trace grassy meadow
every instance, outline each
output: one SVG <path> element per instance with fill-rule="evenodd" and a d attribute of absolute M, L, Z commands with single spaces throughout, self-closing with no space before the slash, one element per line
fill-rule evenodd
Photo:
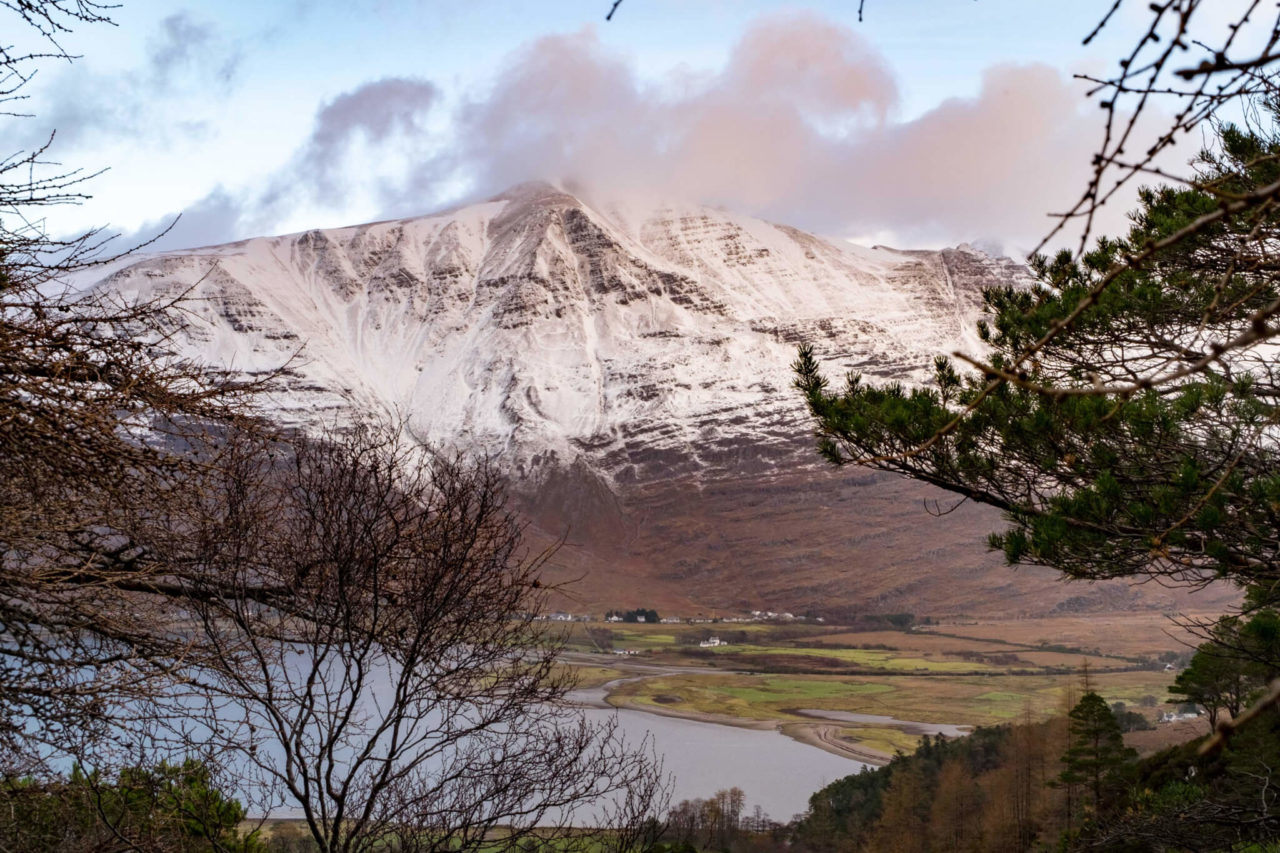
<path fill-rule="evenodd" d="M 820 728 L 828 747 L 832 737 L 857 750 L 884 754 L 913 749 L 920 737 L 908 726 L 817 721 L 798 712 L 805 709 L 867 714 L 938 725 L 989 725 L 1065 712 L 1082 692 L 1082 672 L 1087 664 L 1091 686 L 1110 702 L 1120 701 L 1153 719 L 1163 708 L 1175 673 L 1166 671 L 1159 659 L 1187 652 L 1191 636 L 1165 616 L 1144 613 L 1040 620 L 960 622 L 904 630 L 853 631 L 839 626 L 787 623 L 739 623 L 693 624 L 577 623 L 568 628 L 568 648 L 578 653 L 627 652 L 602 663 L 578 668 L 585 686 L 599 686 L 624 675 L 638 663 L 658 668 L 636 673 L 611 687 L 606 700 L 616 706 L 725 722 L 777 725 L 789 733 Z M 711 635 L 729 644 L 702 649 L 697 642 Z"/>

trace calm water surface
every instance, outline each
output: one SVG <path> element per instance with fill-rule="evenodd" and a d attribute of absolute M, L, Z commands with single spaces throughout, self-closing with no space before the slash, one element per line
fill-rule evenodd
<path fill-rule="evenodd" d="M 758 805 L 773 819 L 783 822 L 806 810 L 809 796 L 832 781 L 857 772 L 868 765 L 796 741 L 775 730 L 755 730 L 665 716 L 627 709 L 614 710 L 604 703 L 605 687 L 571 692 L 567 698 L 593 721 L 603 721 L 616 713 L 627 740 L 636 746 L 648 736 L 664 763 L 664 771 L 674 776 L 673 805 L 683 799 L 708 798 L 720 790 L 737 786 L 745 792 L 748 814 Z M 288 803 L 269 809 L 273 818 L 300 817 L 301 811 Z"/>
<path fill-rule="evenodd" d="M 773 819 L 784 822 L 807 808 L 809 796 L 826 784 L 870 766 L 793 740 L 775 730 L 755 730 L 675 718 L 626 709 L 616 711 L 629 741 L 637 742 L 649 733 L 664 762 L 664 769 L 676 778 L 672 804 L 684 799 L 707 798 L 719 790 L 737 786 L 745 792 L 748 812 L 757 804 Z M 604 719 L 612 712 L 600 709 L 587 709 L 586 714 L 593 719 Z"/>

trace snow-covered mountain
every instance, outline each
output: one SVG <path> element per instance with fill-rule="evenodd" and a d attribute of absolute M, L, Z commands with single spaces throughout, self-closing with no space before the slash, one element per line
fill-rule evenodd
<path fill-rule="evenodd" d="M 1047 583 L 1051 575 L 1024 572 L 1019 586 L 981 542 L 999 519 L 973 507 L 937 519 L 924 514 L 919 501 L 943 496 L 916 484 L 864 472 L 829 472 L 817 466 L 801 401 L 790 385 L 796 342 L 812 341 L 833 374 L 852 369 L 878 377 L 925 382 L 935 354 L 975 347 L 982 286 L 1029 280 L 1024 267 L 965 246 L 935 252 L 864 248 L 714 209 L 689 206 L 640 211 L 591 204 L 544 184 L 521 185 L 487 202 L 420 218 L 244 241 L 235 244 L 139 258 L 97 284 L 131 298 L 186 294 L 184 328 L 176 344 L 196 359 L 255 373 L 293 364 L 272 404 L 286 422 L 330 422 L 352 408 L 406 419 L 416 435 L 435 444 L 494 453 L 510 467 L 530 519 L 551 538 L 568 529 L 571 546 L 560 553 L 564 576 L 584 575 L 576 607 L 656 605 L 685 612 L 701 608 L 867 606 L 890 610 L 1042 612 L 1081 597 L 1081 591 Z M 1129 606 L 1134 598 L 1121 589 L 1069 606 Z"/>
<path fill-rule="evenodd" d="M 1022 267 L 966 247 L 935 252 L 905 252 L 823 240 L 798 230 L 702 207 L 668 208 L 644 216 L 595 207 L 544 184 L 523 185 L 486 203 L 421 218 L 270 238 L 142 259 L 111 276 L 106 285 L 131 296 L 187 293 L 190 315 L 183 347 L 199 359 L 251 371 L 275 368 L 300 351 L 295 375 L 278 403 L 287 418 L 312 421 L 345 406 L 407 416 L 415 433 L 428 440 L 502 453 L 526 476 L 540 465 L 584 458 L 612 482 L 669 475 L 676 455 L 688 470 L 720 468 L 715 452 L 743 441 L 794 440 L 798 399 L 789 386 L 797 341 L 812 340 L 836 367 L 903 379 L 922 379 L 934 355 L 971 342 L 983 284 L 1026 278 Z"/>

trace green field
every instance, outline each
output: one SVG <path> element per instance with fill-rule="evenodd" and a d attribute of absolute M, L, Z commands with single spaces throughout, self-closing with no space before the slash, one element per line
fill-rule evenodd
<path fill-rule="evenodd" d="M 989 670 L 990 666 L 984 663 L 903 655 L 895 651 L 822 647 L 745 645 L 717 646 L 708 650 L 720 657 L 740 657 L 754 660 L 762 657 L 781 656 L 804 657 L 831 660 L 859 668 L 883 669 L 901 671 L 963 672 Z"/>
<path fill-rule="evenodd" d="M 598 687 L 624 676 L 626 673 L 619 669 L 602 666 L 572 666 L 571 671 L 576 680 L 576 688 L 581 689 Z"/>
<path fill-rule="evenodd" d="M 1159 668 L 1138 668 L 1140 656 L 1184 648 L 1176 638 L 1155 634 L 1153 616 L 1140 615 L 1140 639 L 1125 647 L 1127 654 L 1099 654 L 1095 649 L 1069 651 L 1088 635 L 1067 634 L 1077 623 L 1063 620 L 1050 624 L 1055 651 L 1046 651 L 1043 628 L 1024 622 L 988 623 L 953 632 L 949 629 L 857 632 L 837 626 L 768 623 L 676 624 L 574 624 L 568 638 L 569 648 L 594 654 L 609 648 L 637 653 L 582 670 L 584 685 L 601 685 L 624 674 L 637 663 L 648 666 L 610 692 L 608 701 L 619 706 L 698 717 L 774 722 L 794 732 L 821 724 L 830 739 L 833 727 L 794 712 L 803 708 L 889 716 L 904 721 L 954 725 L 986 725 L 1065 712 L 1081 691 L 1080 664 L 1088 662 L 1092 686 L 1110 702 L 1123 701 L 1130 707 L 1153 716 L 1165 699 L 1174 675 Z M 913 748 L 919 737 L 893 726 L 840 724 L 839 738 L 885 754 Z M 711 635 L 728 641 L 728 645 L 700 648 L 698 642 Z M 646 677 L 653 666 L 687 669 Z"/>
<path fill-rule="evenodd" d="M 861 673 L 867 670 L 883 670 L 901 673 L 958 673 L 1040 672 L 1058 674 L 1075 670 L 1086 659 L 1093 671 L 1134 668 L 1139 658 L 1088 652 L 1048 651 L 1039 643 L 1012 642 L 998 637 L 951 636 L 929 631 L 882 631 L 854 633 L 840 627 L 808 624 L 736 623 L 689 625 L 616 623 L 576 624 L 568 630 L 568 649 L 583 652 L 626 650 L 663 663 L 689 663 L 757 672 L 807 672 L 815 674 Z M 699 640 L 716 635 L 728 644 L 702 649 Z"/>
<path fill-rule="evenodd" d="M 803 720 L 791 711 L 808 708 L 890 716 L 902 720 L 961 725 L 988 725 L 1014 719 L 1028 712 L 1037 717 L 1064 710 L 1069 698 L 1079 693 L 1079 679 L 1074 676 L 914 676 L 890 675 L 863 678 L 721 674 L 707 675 L 692 673 L 644 679 L 623 684 L 610 694 L 610 701 L 622 706 L 655 706 L 702 714 L 725 714 L 746 719 Z M 1143 696 L 1153 695 L 1162 702 L 1172 678 L 1163 672 L 1107 673 L 1094 677 L 1095 687 L 1107 700 L 1137 705 Z"/>

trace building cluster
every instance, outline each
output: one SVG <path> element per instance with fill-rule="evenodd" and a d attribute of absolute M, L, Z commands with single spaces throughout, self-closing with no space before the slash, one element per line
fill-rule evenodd
<path fill-rule="evenodd" d="M 538 614 L 533 617 L 536 621 L 575 622 L 587 622 L 594 621 L 593 617 L 588 614 L 573 614 L 565 612 L 557 611 L 555 612 Z"/>
<path fill-rule="evenodd" d="M 753 610 L 751 613 L 752 621 L 792 621 L 796 619 L 794 615 L 788 612 L 781 612 Z"/>
<path fill-rule="evenodd" d="M 749 616 L 727 616 L 663 617 L 656 621 L 662 624 L 736 624 L 775 621 L 781 622 L 806 621 L 820 623 L 824 621 L 821 617 L 796 616 L 788 612 L 782 612 L 753 610 Z M 604 616 L 556 611 L 533 615 L 532 618 L 538 621 L 571 622 L 594 622 L 621 623 L 628 620 L 614 611 Z M 652 621 L 645 616 L 637 614 L 633 622 L 644 623 Z"/>
<path fill-rule="evenodd" d="M 1191 720 L 1197 720 L 1201 718 L 1201 714 L 1199 711 L 1193 712 L 1165 711 L 1160 714 L 1158 719 L 1160 723 L 1170 723 Z"/>

